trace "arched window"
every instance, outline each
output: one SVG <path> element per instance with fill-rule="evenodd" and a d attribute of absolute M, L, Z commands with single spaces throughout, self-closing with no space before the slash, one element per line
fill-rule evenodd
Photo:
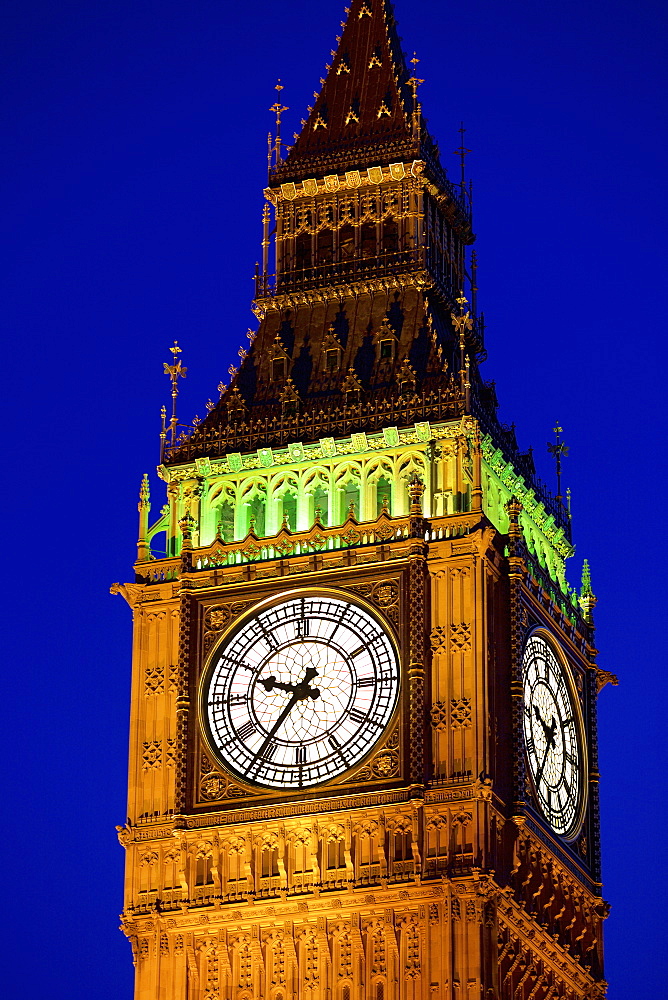
<path fill-rule="evenodd" d="M 383 477 L 380 477 L 377 482 L 376 489 L 376 515 L 379 516 L 383 507 L 383 503 L 386 498 L 388 507 L 390 507 L 391 497 L 391 485 L 387 478 Z"/>
<path fill-rule="evenodd" d="M 383 224 L 383 229 L 382 246 L 384 252 L 395 252 L 398 250 L 399 236 L 398 223 L 394 220 L 386 220 Z"/>
<path fill-rule="evenodd" d="M 357 484 L 349 482 L 346 486 L 343 498 L 344 505 L 343 520 L 347 518 L 351 512 L 355 518 L 359 519 L 360 510 L 359 491 Z"/>
<path fill-rule="evenodd" d="M 296 531 L 297 521 L 297 497 L 292 491 L 287 491 L 283 494 L 282 501 L 283 520 L 287 519 L 287 525 L 292 532 Z"/>
<path fill-rule="evenodd" d="M 300 270 L 311 266 L 311 235 L 307 233 L 301 233 L 296 240 L 296 268 Z"/>
<path fill-rule="evenodd" d="M 201 851 L 197 853 L 195 868 L 195 884 L 199 886 L 210 884 L 213 882 L 212 867 L 212 860 L 210 855 L 206 855 Z"/>
<path fill-rule="evenodd" d="M 352 225 L 343 225 L 339 232 L 339 257 L 340 261 L 344 261 L 351 260 L 355 254 L 355 233 Z"/>
<path fill-rule="evenodd" d="M 272 877 L 278 875 L 278 847 L 266 847 L 262 850 L 261 863 L 261 873 L 262 877 Z"/>
<path fill-rule="evenodd" d="M 361 228 L 361 257 L 372 257 L 376 255 L 376 227 L 374 223 L 364 223 Z"/>
<path fill-rule="evenodd" d="M 398 861 L 409 860 L 412 858 L 412 835 L 411 831 L 397 830 L 394 836 L 394 860 Z"/>
<path fill-rule="evenodd" d="M 249 505 L 249 518 L 254 521 L 254 528 L 255 534 L 259 537 L 265 536 L 265 499 L 259 496 L 255 496 Z M 250 520 L 249 527 L 250 529 Z"/>
<path fill-rule="evenodd" d="M 317 237 L 317 264 L 326 264 L 331 263 L 333 256 L 333 232 L 329 229 L 323 229 L 318 232 Z"/>
<path fill-rule="evenodd" d="M 327 843 L 327 869 L 335 869 L 345 867 L 345 847 L 343 839 L 331 840 Z"/>
<path fill-rule="evenodd" d="M 227 543 L 234 541 L 234 514 L 233 509 L 230 503 L 226 501 L 219 506 L 218 511 L 217 525 L 218 533 L 223 541 Z"/>
<path fill-rule="evenodd" d="M 327 526 L 328 522 L 328 493 L 321 487 L 317 487 L 313 494 L 313 504 L 314 518 L 316 509 L 320 511 L 320 520 L 323 526 Z"/>

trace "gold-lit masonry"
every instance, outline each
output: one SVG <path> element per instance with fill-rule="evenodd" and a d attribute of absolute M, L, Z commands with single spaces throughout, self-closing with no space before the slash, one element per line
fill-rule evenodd
<path fill-rule="evenodd" d="M 172 417 L 163 416 L 160 474 L 168 501 L 153 521 L 148 477 L 140 489 L 138 554 L 134 582 L 114 585 L 132 608 L 134 626 L 128 820 L 118 833 L 127 858 L 123 926 L 133 948 L 137 1000 L 598 1000 L 604 996 L 599 838 L 596 697 L 611 676 L 595 666 L 594 599 L 587 564 L 579 594 L 566 584 L 566 561 L 573 553 L 569 513 L 537 480 L 530 453 L 520 453 L 513 430 L 498 423 L 494 386 L 483 379 L 484 327 L 476 307 L 476 269 L 462 130 L 460 183 L 448 181 L 421 114 L 415 56 L 408 72 L 386 0 L 353 0 L 322 86 L 293 146 L 283 151 L 279 133 L 283 104 L 275 102 L 276 138 L 270 138 L 262 257 L 253 309 L 258 322 L 205 418 L 183 426 L 175 409 L 182 362 L 165 365 L 173 393 Z M 329 621 L 347 604 L 372 629 L 356 643 Z M 298 783 L 319 752 L 327 780 Z M 302 599 L 312 618 L 278 621 Z M 234 642 L 248 634 L 248 672 Z M 336 659 L 336 685 L 326 670 Z"/>

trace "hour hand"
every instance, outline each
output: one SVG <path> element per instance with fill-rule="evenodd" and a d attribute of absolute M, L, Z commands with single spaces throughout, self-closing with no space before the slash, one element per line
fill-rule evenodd
<path fill-rule="evenodd" d="M 259 679 L 259 683 L 264 687 L 267 692 L 271 692 L 275 688 L 286 691 L 291 692 L 295 690 L 296 685 L 277 681 L 276 677 L 272 675 L 266 678 Z"/>
<path fill-rule="evenodd" d="M 535 716 L 541 725 L 549 747 L 553 746 L 556 729 L 556 722 L 553 716 L 550 727 L 543 719 L 538 706 L 534 705 Z"/>

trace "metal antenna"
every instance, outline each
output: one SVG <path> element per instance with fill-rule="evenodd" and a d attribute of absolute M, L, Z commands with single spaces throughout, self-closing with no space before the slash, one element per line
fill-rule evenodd
<path fill-rule="evenodd" d="M 562 441 L 560 436 L 563 431 L 563 429 L 557 421 L 554 430 L 556 437 L 555 443 L 547 443 L 548 452 L 555 457 L 557 481 L 557 494 L 556 499 L 561 502 L 563 498 L 561 490 L 561 460 L 568 455 L 569 447 Z"/>

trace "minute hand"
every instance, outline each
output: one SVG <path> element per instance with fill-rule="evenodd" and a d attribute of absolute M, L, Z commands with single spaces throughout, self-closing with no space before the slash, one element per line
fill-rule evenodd
<path fill-rule="evenodd" d="M 314 668 L 307 668 L 303 680 L 296 685 L 279 685 L 283 688 L 293 692 L 291 698 L 280 714 L 271 730 L 255 755 L 256 760 L 261 758 L 264 752 L 278 730 L 287 717 L 291 710 L 297 702 L 311 698 L 315 701 L 320 695 L 319 689 L 311 687 L 309 682 L 319 672 Z M 272 677 L 262 682 L 266 690 L 270 691 L 269 682 L 273 688 L 279 686 Z"/>
<path fill-rule="evenodd" d="M 301 696 L 299 691 L 295 691 L 289 701 L 280 714 L 276 722 L 258 751 L 255 755 L 256 759 L 261 758 L 274 736 L 285 720 L 297 701 L 301 700 Z"/>
<path fill-rule="evenodd" d="M 535 782 L 537 787 L 540 783 L 550 750 L 555 746 L 556 721 L 553 716 L 551 726 L 549 727 L 541 720 L 545 733 L 547 739 L 547 743 L 543 759 L 536 775 Z"/>

